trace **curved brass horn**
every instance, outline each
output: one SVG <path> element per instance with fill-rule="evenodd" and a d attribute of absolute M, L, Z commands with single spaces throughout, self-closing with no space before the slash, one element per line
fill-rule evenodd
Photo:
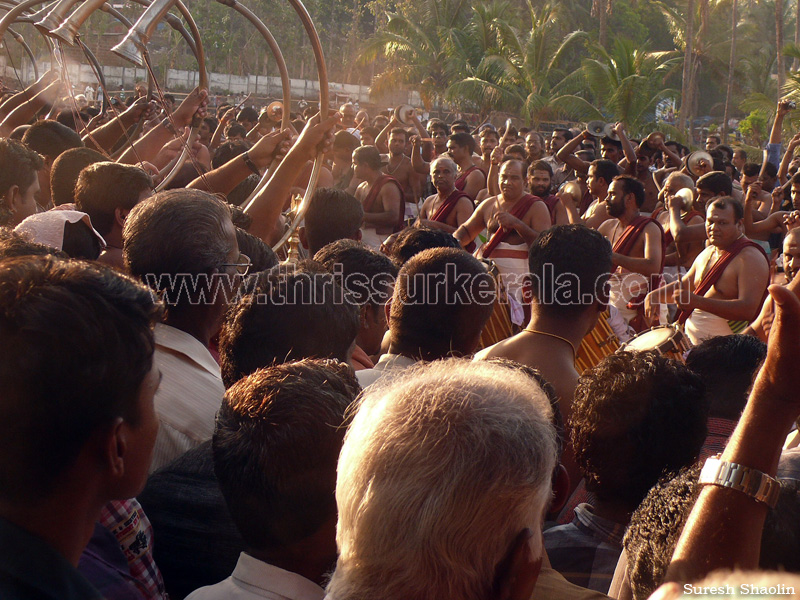
<path fill-rule="evenodd" d="M 79 0 L 58 0 L 53 8 L 49 11 L 47 15 L 38 22 L 34 23 L 35 27 L 41 32 L 46 35 L 51 35 L 51 32 L 59 26 L 65 19 L 72 8 Z"/>
<path fill-rule="evenodd" d="M 70 45 L 74 45 L 76 36 L 78 35 L 78 31 L 91 14 L 100 8 L 105 4 L 106 0 L 84 0 L 80 7 L 67 18 L 60 23 L 56 29 L 51 30 L 50 34 L 54 37 Z"/>
<path fill-rule="evenodd" d="M 305 29 L 311 43 L 318 72 L 319 88 L 320 118 L 326 120 L 329 106 L 329 96 L 327 70 L 323 54 L 321 42 L 310 16 L 305 7 L 300 0 L 288 0 L 298 15 Z M 310 203 L 311 198 L 315 190 L 317 182 L 324 158 L 321 151 L 315 159 L 304 197 L 298 210 L 297 214 L 290 227 L 279 241 L 272 249 L 277 251 L 288 241 L 302 221 Z"/>
<path fill-rule="evenodd" d="M 158 23 L 168 12 L 176 0 L 154 0 L 139 18 L 120 43 L 111 48 L 112 52 L 134 63 L 145 66 L 141 59 L 139 49 L 143 48 L 150 39 Z"/>

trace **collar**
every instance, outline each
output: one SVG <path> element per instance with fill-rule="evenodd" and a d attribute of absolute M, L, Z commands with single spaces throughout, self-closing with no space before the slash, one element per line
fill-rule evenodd
<path fill-rule="evenodd" d="M 380 370 L 384 370 L 408 367 L 417 363 L 418 361 L 412 358 L 398 354 L 386 353 L 381 356 L 374 368 Z"/>
<path fill-rule="evenodd" d="M 577 527 L 593 537 L 598 538 L 607 543 L 613 544 L 621 547 L 626 528 L 626 524 L 621 524 L 601 517 L 595 514 L 591 506 L 585 502 L 575 507 L 575 517 L 574 522 Z"/>
<path fill-rule="evenodd" d="M 183 355 L 214 376 L 220 377 L 220 368 L 209 350 L 201 342 L 191 335 L 174 327 L 161 323 L 156 323 L 154 331 L 155 341 L 157 346 L 171 353 Z"/>
<path fill-rule="evenodd" d="M 242 587 L 251 587 L 269 591 L 282 597 L 293 600 L 321 600 L 325 595 L 324 590 L 313 582 L 295 573 L 284 570 L 257 559 L 242 551 L 231 577 L 235 584 Z"/>

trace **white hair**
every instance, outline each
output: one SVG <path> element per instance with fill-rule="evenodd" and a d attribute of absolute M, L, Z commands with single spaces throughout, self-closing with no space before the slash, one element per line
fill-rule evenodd
<path fill-rule="evenodd" d="M 531 542 L 533 557 L 542 555 L 541 522 L 551 495 L 551 476 L 556 464 L 556 444 L 550 404 L 538 384 L 522 372 L 494 363 L 449 359 L 413 368 L 406 374 L 372 385 L 362 396 L 340 454 L 336 494 L 339 513 L 337 532 L 340 559 L 327 591 L 335 600 L 440 600 L 444 598 L 475 600 L 486 598 L 492 586 L 496 568 L 522 529 L 529 528 L 534 534 Z"/>
<path fill-rule="evenodd" d="M 438 164 L 445 164 L 455 175 L 458 171 L 458 167 L 454 161 L 450 158 L 446 156 L 439 156 L 433 160 L 430 164 L 430 168 L 431 174 Z"/>

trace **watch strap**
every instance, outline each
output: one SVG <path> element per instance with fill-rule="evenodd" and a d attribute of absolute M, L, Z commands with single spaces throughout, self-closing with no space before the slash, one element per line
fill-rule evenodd
<path fill-rule="evenodd" d="M 780 491 L 780 483 L 777 479 L 758 470 L 735 463 L 721 460 L 718 455 L 707 459 L 701 471 L 698 482 L 702 484 L 710 484 L 737 490 L 762 503 L 772 508 L 776 505 Z"/>
<path fill-rule="evenodd" d="M 256 166 L 254 162 L 251 160 L 247 151 L 245 151 L 242 155 L 245 164 L 254 174 L 261 175 L 260 169 Z"/>

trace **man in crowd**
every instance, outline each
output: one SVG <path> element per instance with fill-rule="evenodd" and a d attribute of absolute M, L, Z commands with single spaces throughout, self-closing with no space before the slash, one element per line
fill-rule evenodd
<path fill-rule="evenodd" d="M 605 201 L 608 195 L 608 190 L 614 178 L 621 173 L 616 163 L 603 159 L 591 161 L 588 168 L 587 183 L 587 190 L 591 197 L 591 203 L 581 212 L 581 205 L 583 198 L 567 190 L 561 193 L 560 197 L 567 213 L 570 223 L 581 223 L 591 228 L 596 229 L 609 218 L 607 206 Z"/>
<path fill-rule="evenodd" d="M 466 193 L 455 188 L 456 177 L 458 170 L 457 165 L 448 157 L 437 157 L 431 164 L 431 179 L 438 193 L 427 197 L 421 208 L 417 224 L 421 226 L 430 227 L 452 233 L 472 215 L 474 208 L 472 201 Z"/>
<path fill-rule="evenodd" d="M 75 568 L 102 510 L 110 500 L 131 498 L 143 489 L 158 428 L 153 402 L 160 376 L 153 359 L 153 323 L 160 313 L 149 290 L 107 267 L 45 257 L 21 257 L 4 260 L 0 272 L 0 347 L 4 348 L 0 371 L 3 393 L 0 399 L 0 551 L 0 598 L 82 600 L 102 597 Z"/>
<path fill-rule="evenodd" d="M 106 243 L 106 247 L 99 257 L 100 261 L 120 269 L 124 268 L 124 263 L 122 250 L 123 242 L 122 232 L 127 215 L 134 206 L 151 195 L 153 184 L 151 177 L 140 168 L 113 162 L 100 162 L 89 166 L 81 171 L 75 189 L 75 200 L 77 209 L 88 214 L 94 227 L 103 237 Z"/>
<path fill-rule="evenodd" d="M 40 197 L 40 173 L 44 165 L 42 157 L 17 140 L 3 138 L 0 142 L 0 196 L 0 225 L 12 228 L 18 225 L 27 217 L 36 213 L 38 209 L 37 202 Z"/>
<path fill-rule="evenodd" d="M 348 239 L 342 239 L 331 243 L 319 250 L 313 259 L 325 266 L 334 276 L 349 295 L 347 301 L 357 304 L 360 314 L 360 324 L 351 359 L 351 363 L 355 370 L 365 369 L 374 367 L 373 357 L 379 356 L 383 339 L 388 327 L 387 323 L 386 304 L 391 298 L 398 270 L 391 260 L 383 254 L 370 249 L 359 242 Z"/>
<path fill-rule="evenodd" d="M 402 229 L 405 211 L 404 192 L 401 184 L 391 176 L 381 172 L 382 162 L 377 148 L 361 146 L 353 152 L 354 176 L 363 182 L 356 189 L 355 196 L 362 204 L 364 210 L 363 239 L 364 243 L 377 251 L 386 237 Z"/>
<path fill-rule="evenodd" d="M 480 248 L 481 257 L 493 259 L 504 278 L 509 293 L 521 306 L 523 279 L 527 272 L 528 249 L 540 233 L 551 226 L 549 211 L 543 202 L 537 202 L 534 196 L 525 192 L 525 182 L 524 163 L 517 160 L 507 160 L 500 167 L 500 194 L 483 201 L 468 220 L 455 231 L 454 236 L 464 248 L 486 228 L 491 236 L 489 241 Z"/>
<path fill-rule="evenodd" d="M 432 361 L 451 356 L 470 356 L 477 348 L 482 330 L 492 311 L 496 295 L 494 281 L 479 261 L 462 250 L 451 248 L 432 248 L 419 253 L 405 263 L 399 273 L 389 310 L 389 346 L 374 368 L 358 371 L 357 376 L 363 388 L 381 379 L 393 377 L 418 361 Z"/>
<path fill-rule="evenodd" d="M 561 128 L 555 128 L 551 136 L 547 141 L 549 155 L 542 158 L 549 163 L 553 172 L 553 178 L 552 183 L 555 188 L 557 188 L 568 179 L 571 171 L 570 167 L 557 158 L 558 151 L 570 140 L 573 139 L 573 135 L 569 129 Z"/>
<path fill-rule="evenodd" d="M 382 169 L 384 173 L 391 176 L 399 182 L 403 190 L 405 203 L 415 204 L 421 193 L 418 176 L 412 166 L 410 158 L 406 156 L 405 151 L 409 135 L 405 129 L 397 127 L 391 130 L 388 141 L 389 154 L 382 156 L 382 161 L 385 162 Z"/>
<path fill-rule="evenodd" d="M 356 198 L 345 191 L 331 188 L 318 188 L 313 194 L 304 218 L 304 224 L 298 228 L 298 232 L 301 243 L 309 252 L 312 256 L 324 246 L 339 239 L 352 239 L 360 242 L 362 234 L 361 228 L 364 218 L 364 211 L 362 205 Z"/>
<path fill-rule="evenodd" d="M 681 363 L 653 353 L 618 353 L 607 357 L 598 365 L 582 375 L 577 389 L 569 427 L 572 447 L 593 499 L 576 507 L 573 522 L 548 529 L 543 536 L 552 566 L 574 584 L 607 593 L 622 547 L 622 538 L 631 514 L 664 472 L 674 472 L 696 460 L 706 435 L 707 408 L 702 381 Z"/>
<path fill-rule="evenodd" d="M 645 200 L 645 190 L 641 182 L 630 176 L 622 175 L 613 179 L 609 187 L 606 202 L 608 213 L 611 218 L 603 223 L 598 229 L 612 244 L 613 252 L 612 259 L 616 269 L 611 280 L 610 302 L 634 331 L 639 332 L 649 327 L 644 314 L 644 299 L 649 291 L 659 286 L 664 262 L 664 241 L 662 228 L 656 220 L 639 214 Z"/>
<path fill-rule="evenodd" d="M 279 597 L 294 600 L 323 600 L 323 586 L 336 559 L 335 535 L 337 515 L 334 493 L 336 482 L 336 464 L 344 433 L 345 412 L 359 391 L 358 385 L 345 365 L 334 361 L 304 360 L 259 370 L 240 381 L 227 391 L 218 416 L 213 441 L 214 469 L 231 516 L 246 545 L 231 576 L 219 583 L 198 590 L 188 596 L 188 600 Z"/>
<path fill-rule="evenodd" d="M 679 306 L 678 322 L 685 324 L 685 331 L 691 342 L 696 345 L 710 337 L 742 332 L 749 322 L 755 319 L 763 302 L 769 280 L 769 262 L 763 250 L 743 235 L 743 209 L 742 204 L 729 196 L 712 200 L 707 209 L 706 224 L 709 246 L 700 253 L 690 269 L 683 278 L 654 291 L 647 297 L 647 309 L 652 318 L 659 304 L 672 300 Z"/>
<path fill-rule="evenodd" d="M 455 187 L 469 196 L 471 200 L 475 199 L 479 191 L 486 187 L 486 176 L 480 168 L 474 164 L 472 156 L 475 149 L 475 139 L 468 133 L 460 132 L 451 134 L 447 143 L 447 150 L 450 157 L 459 167 L 459 175 L 455 182 Z"/>
<path fill-rule="evenodd" d="M 535 586 L 537 598 L 563 598 L 569 590 L 561 589 L 561 596 L 546 587 L 554 582 L 552 570 L 536 567 L 541 556 L 541 520 L 551 495 L 550 478 L 556 463 L 556 446 L 549 404 L 539 385 L 525 374 L 501 365 L 450 360 L 434 363 L 367 390 L 349 428 L 339 460 L 336 495 L 339 517 L 337 536 L 339 559 L 326 593 L 333 600 L 380 597 L 389 600 L 493 597 L 492 590 L 514 588 L 514 597 L 529 598 Z M 510 555 L 519 557 L 504 572 L 497 567 Z"/>
<path fill-rule="evenodd" d="M 211 438 L 215 417 L 224 392 L 219 365 L 209 350 L 210 342 L 220 329 L 225 312 L 242 275 L 249 269 L 249 259 L 240 253 L 228 206 L 213 195 L 195 190 L 177 189 L 161 193 L 139 203 L 128 213 L 123 230 L 123 255 L 128 271 L 159 293 L 167 306 L 164 321 L 156 326 L 155 362 L 162 374 L 162 381 L 155 400 L 160 427 L 151 470 L 166 464 L 184 452 Z"/>
<path fill-rule="evenodd" d="M 79 135 L 72 129 L 55 121 L 46 120 L 37 122 L 28 129 L 22 138 L 22 142 L 26 145 L 28 149 L 38 153 L 43 158 L 44 164 L 38 170 L 40 190 L 38 194 L 37 201 L 42 208 L 50 208 L 52 204 L 50 185 L 50 173 L 53 163 L 59 155 L 72 148 L 84 147 Z"/>
<path fill-rule="evenodd" d="M 528 167 L 527 172 L 528 183 L 531 193 L 541 199 L 547 206 L 550 216 L 551 225 L 562 224 L 566 224 L 568 221 L 567 213 L 557 196 L 551 193 L 552 187 L 552 171 L 549 164 L 545 161 L 541 160 L 533 163 Z"/>

